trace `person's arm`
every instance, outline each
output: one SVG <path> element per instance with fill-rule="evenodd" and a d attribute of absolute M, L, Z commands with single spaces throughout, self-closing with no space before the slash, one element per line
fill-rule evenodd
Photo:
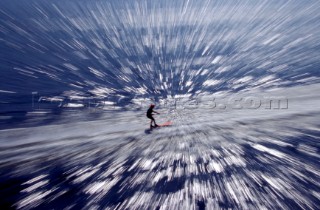
<path fill-rule="evenodd" d="M 153 110 L 154 113 L 161 114 L 157 112 Z"/>

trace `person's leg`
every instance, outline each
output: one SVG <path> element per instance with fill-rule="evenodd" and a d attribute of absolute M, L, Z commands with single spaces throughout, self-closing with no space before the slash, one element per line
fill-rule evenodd
<path fill-rule="evenodd" d="M 157 126 L 158 126 L 156 123 L 155 119 L 153 118 L 154 125 Z"/>
<path fill-rule="evenodd" d="M 151 127 L 152 125 L 152 121 L 155 127 L 156 125 L 155 120 L 152 116 L 151 119 Z"/>
<path fill-rule="evenodd" d="M 148 116 L 148 117 L 151 121 L 150 122 L 150 127 L 154 127 L 152 125 L 152 122 L 154 122 L 154 118 L 152 116 Z"/>

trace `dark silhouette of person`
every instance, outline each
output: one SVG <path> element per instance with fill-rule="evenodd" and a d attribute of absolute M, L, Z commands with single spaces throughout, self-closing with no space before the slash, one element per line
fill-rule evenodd
<path fill-rule="evenodd" d="M 148 110 L 147 111 L 147 112 L 146 116 L 150 119 L 151 119 L 150 125 L 151 129 L 153 127 L 157 127 L 158 125 L 156 123 L 154 118 L 153 117 L 153 113 L 155 113 L 160 114 L 152 109 L 156 106 L 153 104 L 151 104 Z M 152 123 L 154 123 L 154 126 L 152 126 Z"/>

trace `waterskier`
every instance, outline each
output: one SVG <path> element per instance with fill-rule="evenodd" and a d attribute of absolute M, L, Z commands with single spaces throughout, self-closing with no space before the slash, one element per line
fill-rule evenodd
<path fill-rule="evenodd" d="M 155 120 L 152 115 L 153 115 L 153 113 L 161 114 L 157 112 L 152 109 L 156 106 L 153 104 L 151 104 L 148 110 L 147 111 L 146 117 L 147 116 L 150 120 L 151 118 L 150 127 L 150 128 L 154 127 L 158 127 L 158 126 L 155 121 Z M 152 121 L 154 124 L 154 126 L 152 126 Z"/>

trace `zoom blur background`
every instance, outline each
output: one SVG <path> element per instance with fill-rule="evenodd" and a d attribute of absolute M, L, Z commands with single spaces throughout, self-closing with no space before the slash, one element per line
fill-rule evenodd
<path fill-rule="evenodd" d="M 173 0 L 112 1 L 106 0 L 2 0 L 0 6 L 0 209 L 226 209 L 316 209 L 320 204 L 319 108 L 320 90 L 320 3 L 315 0 L 271 1 Z M 150 129 L 145 113 L 151 102 L 161 114 L 155 117 L 158 123 L 173 121 L 173 126 L 159 129 Z M 241 109 L 235 107 L 239 102 L 243 105 Z"/>

